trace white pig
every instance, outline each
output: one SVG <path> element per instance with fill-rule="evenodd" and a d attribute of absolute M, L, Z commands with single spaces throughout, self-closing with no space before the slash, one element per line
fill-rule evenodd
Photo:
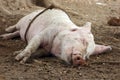
<path fill-rule="evenodd" d="M 80 27 L 76 25 L 72 22 L 67 14 L 63 11 L 59 9 L 49 9 L 43 13 L 36 18 L 31 25 L 27 33 L 26 39 L 27 37 L 28 44 L 24 50 L 18 54 L 15 58 L 16 60 L 20 60 L 21 63 L 25 63 L 32 53 L 34 53 L 41 48 L 43 48 L 48 52 L 49 52 L 63 60 L 67 63 L 69 64 L 78 65 L 84 64 L 86 59 L 89 58 L 90 55 L 102 53 L 111 50 L 111 47 L 109 46 L 99 45 L 95 44 L 93 35 L 91 32 L 91 22 L 87 22 L 84 26 Z M 6 31 L 11 33 L 4 34 L 0 36 L 4 39 L 9 39 L 14 37 L 19 36 L 23 39 L 21 40 L 25 40 L 25 37 L 24 37 L 26 29 L 28 26 L 30 22 L 36 15 L 42 11 L 43 10 L 38 10 L 26 16 L 19 20 L 20 21 L 16 24 L 7 28 Z"/>

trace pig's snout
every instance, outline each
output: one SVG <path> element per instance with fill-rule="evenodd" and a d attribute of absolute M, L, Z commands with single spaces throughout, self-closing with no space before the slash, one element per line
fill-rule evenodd
<path fill-rule="evenodd" d="M 86 61 L 81 58 L 81 56 L 76 54 L 75 56 L 73 53 L 72 60 L 72 64 L 75 66 L 81 65 L 85 65 L 86 63 Z"/>

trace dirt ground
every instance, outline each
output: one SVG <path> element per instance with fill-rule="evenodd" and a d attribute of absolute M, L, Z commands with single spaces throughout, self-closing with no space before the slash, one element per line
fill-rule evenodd
<path fill-rule="evenodd" d="M 111 45 L 113 49 L 111 52 L 109 52 L 99 55 L 93 56 L 92 55 L 88 61 L 87 61 L 89 65 L 87 66 L 83 66 L 75 67 L 67 65 L 62 61 L 55 57 L 44 57 L 40 58 L 38 57 L 32 58 L 32 60 L 28 63 L 22 65 L 18 62 L 14 60 L 14 57 L 13 52 L 25 48 L 25 42 L 21 41 L 20 38 L 17 38 L 9 40 L 4 40 L 0 39 L 0 80 L 120 80 L 120 26 L 110 26 L 106 23 L 110 18 L 111 17 L 120 17 L 120 0 L 85 0 L 84 2 L 80 0 L 53 0 L 62 7 L 69 15 L 74 23 L 80 26 L 82 26 L 85 22 L 89 21 L 92 22 L 92 31 L 95 37 L 95 42 L 100 44 Z M 9 26 L 15 24 L 20 18 L 29 13 L 37 9 L 38 9 L 42 8 L 38 2 L 42 1 L 40 0 L 33 0 L 33 4 L 31 4 L 35 6 L 30 6 L 24 7 L 24 5 L 21 7 L 15 5 L 19 5 L 14 2 L 16 0 L 4 0 L 0 5 L 4 5 L 5 9 L 1 7 L 2 8 L 0 12 L 0 34 L 1 34 L 5 33 L 4 29 Z M 101 4 L 97 3 L 99 2 L 103 4 Z"/>

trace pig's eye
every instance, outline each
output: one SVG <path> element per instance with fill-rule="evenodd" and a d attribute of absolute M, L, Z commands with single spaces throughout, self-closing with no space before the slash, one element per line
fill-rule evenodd
<path fill-rule="evenodd" d="M 72 31 L 77 31 L 77 28 L 73 28 L 73 29 L 70 30 Z"/>

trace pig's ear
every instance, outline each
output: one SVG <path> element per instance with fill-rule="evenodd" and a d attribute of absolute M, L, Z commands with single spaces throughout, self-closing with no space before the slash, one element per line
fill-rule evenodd
<path fill-rule="evenodd" d="M 89 22 L 86 22 L 84 26 L 83 26 L 87 31 L 91 32 L 91 24 L 93 23 Z"/>

